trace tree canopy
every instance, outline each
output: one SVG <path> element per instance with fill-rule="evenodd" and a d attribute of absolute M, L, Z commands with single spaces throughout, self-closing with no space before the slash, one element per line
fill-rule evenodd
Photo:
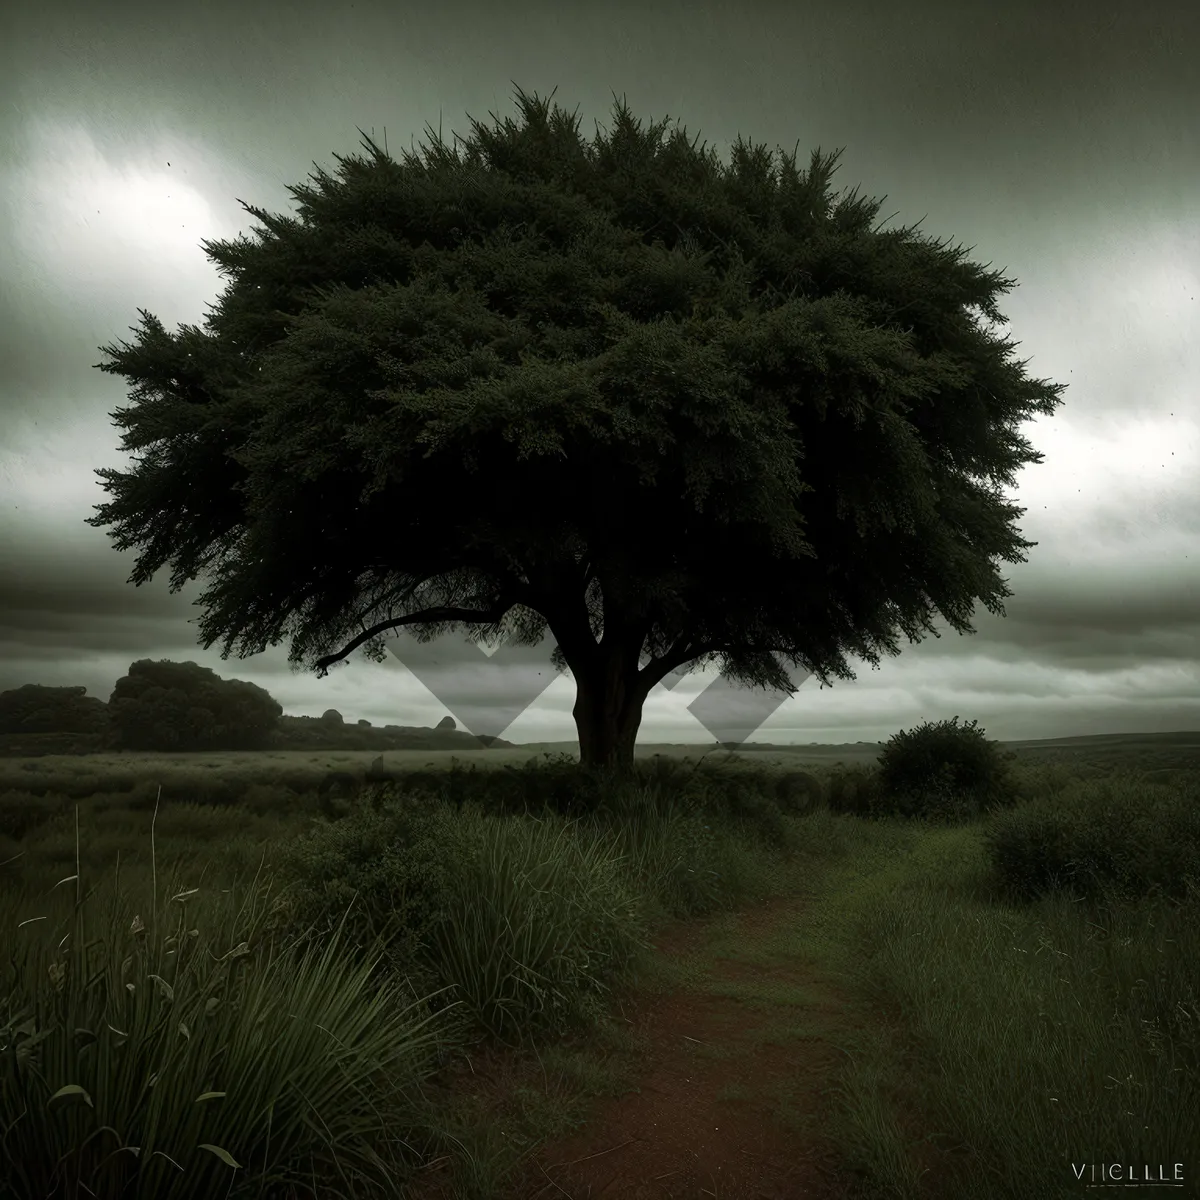
<path fill-rule="evenodd" d="M 440 139 L 397 162 L 363 134 L 364 157 L 337 158 L 340 171 L 291 188 L 299 215 L 285 218 L 239 202 L 264 228 L 202 247 L 230 283 L 203 324 L 171 334 L 144 309 L 138 343 L 104 347 L 102 370 L 128 378 L 133 406 L 112 413 L 127 452 L 145 451 L 131 471 L 97 470 L 112 498 L 87 523 L 111 526 L 116 549 L 141 549 L 130 583 L 140 585 L 170 562 L 172 591 L 205 574 L 201 642 L 247 657 L 291 636 L 290 663 L 324 672 L 359 647 L 380 662 L 387 631 L 409 625 L 423 642 L 456 628 L 533 645 L 550 630 L 557 669 L 569 667 L 577 683 L 576 719 L 584 764 L 629 764 L 647 692 L 676 667 L 718 661 L 734 682 L 792 690 L 784 663 L 849 680 L 848 653 L 878 666 L 881 650 L 897 655 L 896 631 L 918 642 L 938 613 L 964 634 L 976 600 L 1000 615 L 1009 592 L 996 564 L 1024 561 L 1018 509 L 1001 492 L 1022 465 L 1042 461 L 1016 427 L 1033 414 L 1054 412 L 1065 386 L 1029 379 L 993 327 L 1006 323 L 994 301 L 1015 284 L 923 234 L 873 227 L 881 202 L 828 192 L 838 154 L 812 153 L 809 169 L 738 139 L 729 166 L 664 121 L 644 128 L 619 101 L 611 134 L 584 143 L 575 117 L 517 89 L 523 122 L 473 123 L 460 155 Z"/>

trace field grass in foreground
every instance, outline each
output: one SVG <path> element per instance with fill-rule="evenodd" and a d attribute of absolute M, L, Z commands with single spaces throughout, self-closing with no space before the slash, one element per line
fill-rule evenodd
<path fill-rule="evenodd" d="M 0 1197 L 75 1195 L 65 1184 L 82 1179 L 97 1194 L 148 1197 L 395 1195 L 429 1158 L 450 1157 L 461 1196 L 495 1197 L 532 1146 L 585 1114 L 591 1096 L 625 1085 L 637 1063 L 608 1007 L 612 994 L 653 972 L 650 938 L 666 919 L 707 915 L 808 882 L 805 950 L 852 983 L 876 1017 L 851 1039 L 837 1079 L 834 1133 L 862 1195 L 973 1200 L 1084 1195 L 1071 1164 L 1180 1162 L 1192 1186 L 1200 1166 L 1200 927 L 1197 894 L 1137 896 L 1138 861 L 1104 853 L 1093 826 L 1079 827 L 1093 863 L 1110 863 L 1113 886 L 1081 900 L 1070 879 L 1031 900 L 1005 899 L 994 820 L 953 828 L 863 820 L 825 809 L 787 816 L 756 789 L 662 767 L 587 819 L 489 813 L 481 802 L 401 804 L 395 795 L 331 824 L 258 793 L 253 805 L 147 804 L 145 795 L 87 797 L 1 846 L 0 903 L 6 977 L 0 983 Z M 1134 772 L 1080 782 L 1059 769 L 1026 774 L 1027 805 L 1009 820 L 1055 811 L 1121 816 L 1155 803 L 1200 812 L 1195 780 L 1149 785 Z M 456 1067 L 481 1053 L 508 1058 L 511 1092 L 481 1097 Z M 504 1140 L 495 1138 L 497 1105 L 506 1112 Z"/>

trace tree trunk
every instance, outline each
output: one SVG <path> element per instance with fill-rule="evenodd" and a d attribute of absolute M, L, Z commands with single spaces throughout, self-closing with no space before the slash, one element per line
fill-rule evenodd
<path fill-rule="evenodd" d="M 581 766 L 623 772 L 632 769 L 637 735 L 642 717 L 643 704 L 648 690 L 637 680 L 638 660 L 636 648 L 631 654 L 620 652 L 602 653 L 590 669 L 576 672 L 577 698 L 573 711 L 579 739 Z"/>

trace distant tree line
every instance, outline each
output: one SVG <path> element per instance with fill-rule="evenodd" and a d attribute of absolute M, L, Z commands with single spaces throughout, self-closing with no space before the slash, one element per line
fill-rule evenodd
<path fill-rule="evenodd" d="M 52 687 L 30 684 L 0 693 L 0 754 L 21 756 L 51 753 L 253 751 L 288 748 L 327 749 L 373 749 L 433 748 L 432 737 L 445 746 L 474 743 L 469 734 L 455 730 L 453 718 L 445 717 L 436 731 L 412 730 L 392 725 L 376 730 L 365 719 L 348 726 L 339 712 L 330 708 L 319 718 L 284 716 L 282 707 L 263 687 L 241 680 L 225 679 L 194 662 L 134 661 L 126 675 L 118 679 L 108 702 L 87 695 L 85 686 Z"/>

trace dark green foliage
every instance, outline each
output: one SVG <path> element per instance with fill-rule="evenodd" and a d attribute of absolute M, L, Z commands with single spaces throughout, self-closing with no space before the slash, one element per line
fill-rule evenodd
<path fill-rule="evenodd" d="M 583 816 L 601 810 L 606 798 L 618 784 L 611 773 L 603 767 L 593 767 L 586 764 L 546 764 L 532 775 L 536 781 L 534 792 L 543 807 L 565 816 Z"/>
<path fill-rule="evenodd" d="M 111 733 L 99 734 L 50 733 L 34 734 L 0 734 L 0 758 L 35 758 L 49 756 L 80 756 L 103 753 L 115 749 Z"/>
<path fill-rule="evenodd" d="M 68 734 L 103 736 L 108 732 L 108 710 L 104 702 L 97 698 L 86 696 L 86 688 L 82 686 L 64 687 L 49 687 L 30 684 L 0 693 L 0 735 L 29 734 L 33 735 Z"/>
<path fill-rule="evenodd" d="M 547 813 L 579 817 L 609 812 L 624 805 L 630 795 L 639 793 L 650 803 L 669 803 L 676 811 L 724 817 L 751 830 L 756 838 L 774 846 L 782 845 L 785 835 L 771 780 L 766 772 L 746 769 L 729 770 L 707 763 L 687 764 L 662 756 L 635 762 L 630 770 L 618 774 L 602 768 L 581 768 L 569 754 L 534 759 L 520 767 L 505 767 L 506 782 L 481 772 L 479 796 L 471 798 L 492 811 Z"/>
<path fill-rule="evenodd" d="M 138 785 L 134 792 L 146 793 L 152 790 L 163 804 L 188 803 L 217 807 L 233 807 L 240 803 L 245 787 L 244 783 L 233 776 L 187 774 L 164 776 L 161 780 L 149 781 Z"/>
<path fill-rule="evenodd" d="M 101 369 L 128 379 L 133 403 L 116 414 L 128 451 L 154 447 L 132 471 L 99 470 L 111 498 L 88 523 L 112 527 L 116 549 L 141 549 L 131 581 L 140 585 L 170 562 L 173 591 L 205 572 L 215 578 L 199 600 L 202 644 L 247 656 L 291 636 L 290 661 L 324 672 L 358 648 L 380 662 L 384 635 L 407 625 L 433 637 L 460 627 L 532 645 L 552 631 L 551 663 L 574 674 L 582 763 L 630 766 L 646 694 L 677 666 L 718 662 L 735 683 L 791 689 L 785 664 L 852 680 L 848 659 L 898 653 L 898 633 L 919 641 L 939 613 L 961 634 L 976 601 L 999 614 L 1007 591 L 997 563 L 1025 561 L 1015 508 L 996 486 L 1041 457 L 1016 430 L 1023 419 L 1057 409 L 1062 386 L 1028 378 L 994 325 L 1004 322 L 995 300 L 1014 283 L 912 228 L 880 229 L 878 201 L 828 191 L 838 155 L 813 154 L 808 168 L 738 140 L 729 166 L 664 121 L 645 129 L 621 103 L 612 133 L 585 144 L 574 116 L 520 93 L 524 124 L 474 125 L 461 156 L 440 142 L 397 163 L 376 145 L 291 190 L 300 212 L 288 218 L 246 205 L 260 236 L 203 245 L 230 283 L 204 324 L 170 333 L 144 309 L 138 344 L 104 347 Z"/>
<path fill-rule="evenodd" d="M 284 846 L 277 859 L 278 868 L 289 889 L 279 930 L 292 937 L 328 934 L 348 909 L 347 930 L 351 942 L 364 952 L 380 941 L 386 946 L 389 966 L 413 977 L 424 976 L 420 950 L 431 926 L 444 916 L 444 905 L 452 891 L 455 872 L 461 869 L 445 822 L 454 816 L 437 806 L 380 813 L 358 809 L 350 820 L 313 826 L 305 836 Z"/>
<path fill-rule="evenodd" d="M 726 819 L 736 828 L 765 845 L 776 848 L 783 846 L 786 841 L 786 831 L 780 807 L 776 800 L 766 771 L 721 771 L 704 772 L 705 798 L 709 811 Z"/>
<path fill-rule="evenodd" d="M 1112 896 L 1125 900 L 1157 894 L 1177 899 L 1187 896 L 1189 887 L 1200 887 L 1200 785 L 1194 779 L 1173 786 L 1110 780 L 1071 785 L 1059 794 L 992 816 L 985 837 L 1000 889 L 1013 899 L 1030 900 L 1056 889 L 1094 900 Z"/>
<path fill-rule="evenodd" d="M 318 806 L 323 816 L 331 820 L 339 820 L 348 814 L 349 810 L 337 801 L 350 802 L 357 796 L 362 786 L 362 780 L 348 772 L 333 771 L 326 774 L 318 789 Z"/>
<path fill-rule="evenodd" d="M 378 730 L 363 719 L 349 725 L 333 710 L 329 718 L 272 716 L 275 703 L 265 692 L 257 697 L 237 681 L 224 680 L 207 669 L 164 661 L 148 665 L 157 675 L 155 686 L 121 684 L 119 708 L 85 694 L 83 686 L 51 688 L 29 685 L 0 694 L 0 758 L 30 758 L 65 755 L 80 756 L 135 748 L 131 742 L 140 738 L 140 747 L 172 753 L 209 750 L 260 750 L 365 751 L 434 750 L 469 746 L 474 738 L 444 725 L 437 731 L 386 726 Z M 251 707 L 263 707 L 267 725 L 274 719 L 275 727 L 253 734 L 254 721 L 243 705 L 247 700 Z M 137 728 L 121 729 L 110 720 L 114 713 Z M 144 674 L 144 664 L 133 664 L 130 677 Z M 510 747 L 503 739 L 491 739 L 500 748 Z M 124 703 L 136 697 L 137 706 Z"/>
<path fill-rule="evenodd" d="M 331 820 L 339 820 L 364 804 L 379 812 L 390 800 L 405 805 L 413 802 L 451 806 L 459 812 L 466 801 L 472 800 L 486 811 L 496 811 L 496 774 L 488 770 L 479 771 L 474 763 L 465 771 L 457 762 L 447 771 L 418 771 L 390 770 L 384 767 L 380 755 L 362 775 L 346 771 L 329 771 L 318 786 L 318 805 L 322 814 Z"/>
<path fill-rule="evenodd" d="M 141 660 L 130 665 L 129 673 L 117 680 L 108 705 L 109 718 L 119 749 L 147 751 L 264 750 L 282 715 L 282 708 L 264 689 L 244 681 L 220 678 L 211 669 L 189 662 Z"/>
<path fill-rule="evenodd" d="M 244 788 L 240 782 L 231 778 L 202 778 L 192 777 L 177 779 L 168 778 L 162 781 L 146 780 L 139 782 L 127 793 L 127 806 L 132 812 L 152 812 L 156 804 L 191 803 L 216 807 L 231 807 L 239 804 Z"/>
<path fill-rule="evenodd" d="M 300 798 L 295 791 L 280 784 L 254 784 L 247 788 L 239 800 L 239 805 L 260 816 L 273 815 L 284 816 L 294 814 L 299 810 Z"/>
<path fill-rule="evenodd" d="M 878 807 L 882 790 L 877 769 L 860 767 L 839 769 L 831 773 L 826 785 L 826 804 L 832 812 L 868 818 Z"/>
<path fill-rule="evenodd" d="M 31 684 L 0 693 L 0 757 L 39 757 L 47 755 L 79 755 L 102 752 L 115 747 L 115 736 L 110 724 L 108 706 L 98 698 L 86 696 L 84 686 L 52 687 Z"/>
<path fill-rule="evenodd" d="M 59 796 L 46 796 L 23 790 L 8 790 L 0 794 L 0 833 L 13 839 L 20 840 L 46 825 L 64 811 L 64 799 Z"/>
<path fill-rule="evenodd" d="M 75 775 L 65 776 L 55 776 L 52 792 L 73 801 L 87 799 L 104 790 L 103 782 L 99 774 Z"/>
<path fill-rule="evenodd" d="M 781 810 L 788 815 L 806 815 L 816 810 L 824 801 L 824 790 L 819 780 L 809 773 L 798 771 L 790 771 L 779 777 L 775 787 L 775 796 Z"/>
<path fill-rule="evenodd" d="M 900 731 L 884 745 L 877 766 L 881 791 L 872 809 L 873 815 L 889 815 L 945 821 L 967 820 L 998 807 L 1009 806 L 1016 801 L 1015 783 L 1010 777 L 1006 758 L 997 743 L 988 741 L 974 720 L 960 727 L 957 716 L 950 721 L 926 723 L 910 732 Z"/>
<path fill-rule="evenodd" d="M 401 773 L 399 785 L 404 792 L 411 794 L 422 794 L 442 798 L 444 793 L 446 781 L 446 771 L 425 771 L 417 770 Z"/>
<path fill-rule="evenodd" d="M 566 816 L 581 816 L 597 811 L 613 782 L 606 771 L 582 769 L 568 753 L 534 758 L 519 767 L 509 764 L 500 772 L 461 768 L 457 763 L 440 776 L 429 775 L 423 782 L 418 773 L 405 774 L 405 786 L 409 788 L 424 786 L 458 808 L 468 800 L 492 815 L 544 814 L 548 812 Z"/>
<path fill-rule="evenodd" d="M 150 780 L 142 780 L 137 783 L 124 794 L 124 805 L 130 812 L 149 813 L 154 811 L 156 804 L 160 803 L 160 785 Z"/>
<path fill-rule="evenodd" d="M 401 778 L 401 774 L 394 770 L 390 769 L 384 764 L 383 755 L 379 755 L 368 767 L 365 776 L 365 782 L 369 784 L 393 782 Z"/>

